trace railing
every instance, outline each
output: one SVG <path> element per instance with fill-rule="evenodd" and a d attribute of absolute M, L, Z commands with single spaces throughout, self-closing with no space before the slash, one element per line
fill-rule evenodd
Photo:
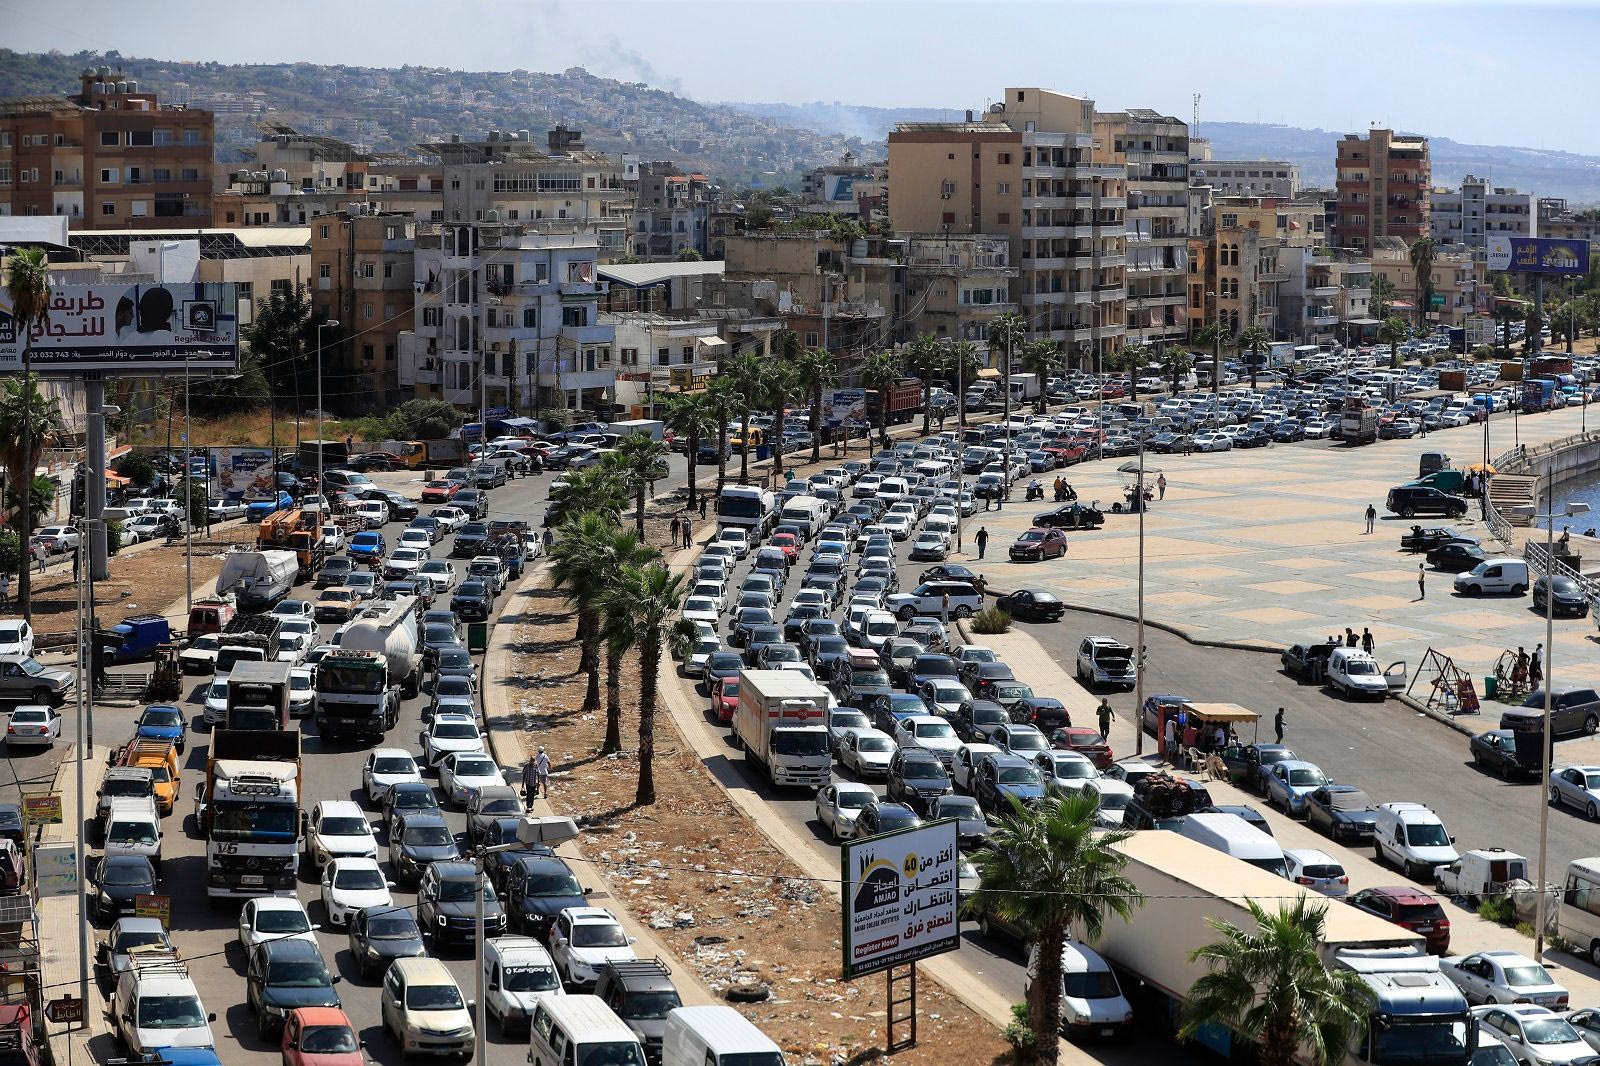
<path fill-rule="evenodd" d="M 1536 540 L 1530 540 L 1524 544 L 1523 557 L 1531 569 L 1546 577 L 1551 575 L 1568 578 L 1574 583 L 1589 602 L 1592 609 L 1600 609 L 1600 582 L 1587 577 L 1558 557 L 1552 560 L 1546 544 Z"/>

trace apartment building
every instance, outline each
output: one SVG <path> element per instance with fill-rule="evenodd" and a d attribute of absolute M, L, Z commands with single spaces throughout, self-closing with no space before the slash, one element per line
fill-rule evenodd
<path fill-rule="evenodd" d="M 1592 242 L 1600 242 L 1600 213 L 1592 210 L 1579 213 L 1571 210 L 1565 198 L 1541 197 L 1537 202 L 1539 236 L 1556 239 L 1585 240 Z"/>
<path fill-rule="evenodd" d="M 598 304 L 604 287 L 597 274 L 600 247 L 595 228 L 579 220 L 552 220 L 486 221 L 416 224 L 413 329 L 398 335 L 398 385 L 420 397 L 441 398 L 469 411 L 481 407 L 530 414 L 553 409 L 590 412 L 610 409 L 615 390 L 614 327 L 600 322 Z"/>
<path fill-rule="evenodd" d="M 1512 188 L 1492 187 L 1487 179 L 1467 175 L 1458 189 L 1434 188 L 1431 192 L 1430 234 L 1437 243 L 1458 244 L 1482 251 L 1487 247 L 1487 235 L 1540 236 L 1536 197 Z"/>
<path fill-rule="evenodd" d="M 1205 273 L 1191 273 L 1189 300 L 1192 324 L 1196 329 L 1206 321 L 1217 320 L 1231 337 L 1251 327 L 1261 327 L 1276 336 L 1280 330 L 1280 312 L 1291 277 L 1288 261 L 1279 253 L 1289 247 L 1314 247 L 1323 243 L 1323 215 L 1320 203 L 1288 201 L 1267 197 L 1220 197 L 1213 203 L 1213 232 L 1190 243 L 1205 247 L 1200 259 Z M 1197 298 L 1196 282 L 1202 282 Z"/>
<path fill-rule="evenodd" d="M 666 393 L 703 387 L 718 371 L 731 352 L 731 344 L 720 335 L 717 321 L 695 317 L 643 312 L 601 313 L 601 323 L 614 327 L 617 364 L 616 403 L 635 417 L 656 417 L 655 405 Z"/>
<path fill-rule="evenodd" d="M 965 340 L 986 348 L 989 326 L 998 315 L 1018 311 L 1009 292 L 1019 272 L 1009 263 L 1010 241 L 1004 236 L 977 234 L 973 235 L 909 234 L 903 236 L 907 274 L 908 331 L 912 336 L 926 334 L 942 339 Z"/>
<path fill-rule="evenodd" d="M 331 411 L 356 412 L 387 409 L 405 400 L 398 373 L 399 337 L 413 328 L 416 219 L 407 213 L 381 213 L 365 203 L 353 205 L 343 213 L 321 215 L 311 220 L 312 296 L 318 321 L 338 320 L 340 327 L 326 331 L 330 347 L 324 351 L 324 403 Z"/>
<path fill-rule="evenodd" d="M 1288 161 L 1199 159 L 1191 157 L 1189 165 L 1189 176 L 1194 183 L 1211 186 L 1217 195 L 1256 195 L 1292 199 L 1300 192 L 1300 167 Z"/>
<path fill-rule="evenodd" d="M 634 188 L 631 252 L 636 257 L 655 260 L 672 259 L 689 250 L 704 256 L 707 252 L 708 220 L 713 199 L 711 184 L 706 175 L 699 173 L 686 174 L 670 161 L 638 164 Z"/>
<path fill-rule="evenodd" d="M 64 97 L 38 96 L 0 100 L 0 215 L 64 215 L 73 229 L 204 228 L 212 226 L 213 112 L 162 104 L 156 92 L 105 66 L 83 70 L 78 94 Z"/>
<path fill-rule="evenodd" d="M 1338 197 L 1338 229 L 1334 236 L 1338 247 L 1371 250 L 1379 237 L 1394 236 L 1411 242 L 1429 233 L 1430 217 L 1431 166 L 1428 139 L 1374 127 L 1367 136 L 1348 134 L 1337 143 L 1336 190 Z"/>
<path fill-rule="evenodd" d="M 853 153 L 846 151 L 836 163 L 815 167 L 802 174 L 799 193 L 803 202 L 829 205 L 835 210 L 845 213 L 856 213 L 862 199 L 873 199 L 882 197 L 886 191 L 888 178 L 887 165 L 883 162 L 865 162 L 857 159 Z"/>
<path fill-rule="evenodd" d="M 1319 246 L 1290 244 L 1279 247 L 1277 260 L 1289 277 L 1279 290 L 1279 311 L 1276 334 L 1301 344 L 1350 343 L 1366 338 L 1380 323 L 1370 313 L 1372 267 L 1369 259 L 1351 252 Z"/>
<path fill-rule="evenodd" d="M 1489 309 L 1494 287 L 1487 282 L 1487 261 L 1469 248 L 1446 246 L 1436 249 L 1431 276 L 1432 302 L 1424 311 L 1424 321 L 1452 326 L 1462 326 L 1468 315 Z M 1371 261 L 1373 274 L 1386 277 L 1398 297 L 1390 305 L 1391 313 L 1413 323 L 1417 323 L 1417 310 L 1424 288 L 1411 262 L 1409 242 L 1399 238 L 1385 238 L 1372 250 Z"/>
<path fill-rule="evenodd" d="M 1187 123 L 1145 108 L 1095 115 L 1095 136 L 1110 162 L 1124 164 L 1127 171 L 1127 207 L 1125 216 L 1127 343 L 1159 347 L 1181 341 L 1187 334 L 1187 317 L 1189 141 Z"/>
<path fill-rule="evenodd" d="M 726 283 L 771 282 L 772 310 L 784 319 L 806 347 L 824 347 L 839 353 L 891 344 L 903 299 L 903 265 L 880 238 L 849 244 L 826 230 L 798 232 L 757 231 L 730 235 L 722 239 L 726 268 Z M 732 290 L 723 286 L 725 297 Z"/>

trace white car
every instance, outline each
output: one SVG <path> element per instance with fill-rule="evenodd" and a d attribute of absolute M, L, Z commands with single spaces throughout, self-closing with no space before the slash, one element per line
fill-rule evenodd
<path fill-rule="evenodd" d="M 1326 852 L 1315 849 L 1284 849 L 1288 879 L 1331 898 L 1344 898 L 1349 893 L 1349 878 L 1342 864 Z"/>
<path fill-rule="evenodd" d="M 912 530 L 913 524 L 910 518 L 904 514 L 889 513 L 881 519 L 880 523 L 890 534 L 894 541 L 904 541 L 908 539 Z"/>
<path fill-rule="evenodd" d="M 1118 828 L 1122 826 L 1124 814 L 1134 795 L 1134 788 L 1125 781 L 1110 777 L 1102 776 L 1092 782 L 1092 786 L 1099 799 L 1096 820 L 1099 825 L 1106 828 Z"/>
<path fill-rule="evenodd" d="M 966 686 L 954 678 L 936 677 L 923 682 L 919 689 L 918 693 L 929 706 L 939 715 L 948 719 L 956 716 L 963 707 L 970 704 L 972 697 Z"/>
<path fill-rule="evenodd" d="M 471 715 L 441 712 L 435 714 L 428 727 L 419 734 L 419 744 L 422 750 L 423 761 L 427 766 L 436 767 L 449 755 L 468 752 L 483 753 L 485 738 Z"/>
<path fill-rule="evenodd" d="M 550 953 L 566 984 L 585 990 L 593 988 L 601 971 L 608 962 L 635 962 L 634 939 L 627 935 L 615 917 L 606 909 L 589 907 L 575 907 L 561 910 L 550 928 Z"/>
<path fill-rule="evenodd" d="M 332 859 L 348 857 L 376 858 L 377 846 L 372 826 L 359 806 L 352 800 L 322 800 L 317 802 L 308 817 L 304 846 L 309 865 L 318 871 Z"/>
<path fill-rule="evenodd" d="M 276 657 L 276 661 L 299 665 L 311 648 L 312 637 L 304 633 L 281 633 L 278 651 Z"/>
<path fill-rule="evenodd" d="M 242 907 L 238 923 L 238 939 L 247 958 L 257 945 L 268 940 L 285 939 L 301 939 L 316 944 L 316 927 L 311 922 L 303 905 L 296 897 L 261 896 L 248 898 Z"/>
<path fill-rule="evenodd" d="M 178 654 L 180 668 L 184 674 L 205 674 L 213 671 L 220 645 L 220 634 L 202 634 L 196 638 Z"/>
<path fill-rule="evenodd" d="M 366 529 L 380 529 L 391 519 L 388 504 L 380 500 L 367 500 L 359 503 L 353 508 L 353 513 L 361 518 Z"/>
<path fill-rule="evenodd" d="M 1081 792 L 1092 788 L 1099 779 L 1099 774 L 1091 760 L 1079 753 L 1052 749 L 1038 752 L 1034 755 L 1034 761 L 1046 785 Z"/>
<path fill-rule="evenodd" d="M 1487 1005 L 1472 1008 L 1471 1013 L 1480 1026 L 1505 1045 L 1523 1066 L 1570 1066 L 1593 1058 L 1595 1052 L 1575 1028 L 1559 1015 L 1545 1007 L 1529 1003 Z"/>
<path fill-rule="evenodd" d="M 827 786 L 817 792 L 814 806 L 817 820 L 829 833 L 833 841 L 838 842 L 853 836 L 856 819 L 861 810 L 875 802 L 877 798 L 873 789 L 868 785 L 850 782 L 838 782 Z"/>
<path fill-rule="evenodd" d="M 732 552 L 734 558 L 738 560 L 744 559 L 751 548 L 747 531 L 741 527 L 723 527 L 718 532 L 715 543 L 727 546 Z"/>
<path fill-rule="evenodd" d="M 31 657 L 34 652 L 34 633 L 30 624 L 25 619 L 14 618 L 0 620 L 0 656 L 10 656 Z"/>
<path fill-rule="evenodd" d="M 447 505 L 434 508 L 429 512 L 429 516 L 435 519 L 446 532 L 453 533 L 462 525 L 470 520 L 470 516 L 462 509 L 454 506 Z"/>
<path fill-rule="evenodd" d="M 896 744 L 889 735 L 875 728 L 865 728 L 851 731 L 839 741 L 838 759 L 841 765 L 859 777 L 886 777 L 890 761 L 896 750 Z"/>
<path fill-rule="evenodd" d="M 402 782 L 421 782 L 421 773 L 412 755 L 403 748 L 377 748 L 370 753 L 363 766 L 362 777 L 363 788 L 369 800 L 375 804 L 381 803 L 390 788 Z"/>
<path fill-rule="evenodd" d="M 1600 817 L 1600 766 L 1582 765 L 1553 768 L 1550 775 L 1549 786 L 1550 801 L 1557 806 L 1567 805 L 1583 812 L 1592 821 Z"/>
<path fill-rule="evenodd" d="M 956 752 L 963 744 L 947 720 L 932 714 L 924 715 L 908 715 L 900 720 L 895 727 L 894 740 L 901 747 L 920 747 L 935 753 L 948 769 L 952 764 Z"/>
<path fill-rule="evenodd" d="M 697 581 L 690 591 L 689 598 L 697 598 L 710 599 L 719 612 L 726 609 L 723 585 L 719 582 L 707 581 Z"/>
<path fill-rule="evenodd" d="M 285 599 L 276 604 L 269 613 L 283 619 L 295 619 L 314 620 L 314 603 L 301 599 Z"/>
<path fill-rule="evenodd" d="M 1554 1011 L 1567 1009 L 1569 996 L 1566 988 L 1555 982 L 1543 966 L 1519 952 L 1507 950 L 1486 950 L 1469 955 L 1444 957 L 1440 961 L 1440 970 L 1461 989 L 1470 1004 L 1529 1003 Z"/>
<path fill-rule="evenodd" d="M 453 564 L 447 560 L 431 559 L 418 566 L 416 577 L 429 580 L 433 585 L 436 596 L 441 596 L 452 592 L 457 582 L 457 576 Z"/>
<path fill-rule="evenodd" d="M 413 548 L 422 551 L 424 560 L 430 556 L 434 538 L 425 530 L 417 528 L 408 528 L 400 534 L 397 544 L 398 548 Z"/>
<path fill-rule="evenodd" d="M 509 935 L 486 939 L 483 950 L 484 983 L 487 1015 L 505 1030 L 528 1025 L 539 1002 L 549 997 L 566 995 L 555 965 L 544 945 L 528 936 Z"/>
<path fill-rule="evenodd" d="M 393 902 L 390 890 L 395 886 L 387 880 L 375 857 L 346 857 L 332 858 L 323 869 L 320 886 L 320 896 L 331 923 L 337 926 L 346 926 L 354 913 L 368 907 L 391 907 Z"/>
<path fill-rule="evenodd" d="M 414 547 L 401 547 L 395 549 L 383 565 L 386 576 L 403 579 L 417 573 L 423 563 L 429 561 L 429 553 L 426 549 Z"/>
<path fill-rule="evenodd" d="M 464 808 L 474 793 L 482 787 L 505 784 L 505 778 L 494 760 L 481 751 L 473 752 L 459 752 L 447 756 L 439 762 L 438 767 L 440 786 L 449 802 L 453 802 Z"/>
<path fill-rule="evenodd" d="M 1061 992 L 1058 1010 L 1062 1032 L 1093 1034 L 1100 1037 L 1113 1037 L 1132 1028 L 1134 1017 L 1131 1006 L 1124 996 L 1112 969 L 1099 954 L 1081 943 L 1070 941 L 1063 944 L 1061 959 Z M 1025 980 L 1025 997 L 1037 973 L 1038 949 L 1030 950 Z"/>
<path fill-rule="evenodd" d="M 305 718 L 312 714 L 314 707 L 314 671 L 309 665 L 291 667 L 290 674 L 289 711 L 291 718 Z"/>
<path fill-rule="evenodd" d="M 348 542 L 343 529 L 337 525 L 323 525 L 321 528 L 322 544 L 329 553 L 336 553 L 345 550 Z"/>
<path fill-rule="evenodd" d="M 27 704 L 15 707 L 9 717 L 5 739 L 8 747 L 38 746 L 51 747 L 60 736 L 62 717 L 59 711 L 44 705 Z"/>
<path fill-rule="evenodd" d="M 1229 451 L 1233 446 L 1233 438 L 1224 432 L 1203 432 L 1195 435 L 1192 439 L 1192 447 L 1198 452 Z"/>
<path fill-rule="evenodd" d="M 78 531 L 72 526 L 51 526 L 39 530 L 34 536 L 46 545 L 50 554 L 57 554 L 75 550 L 79 545 L 81 537 Z"/>
<path fill-rule="evenodd" d="M 695 596 L 685 599 L 681 617 L 691 622 L 700 621 L 706 623 L 714 628 L 718 624 L 721 612 L 717 607 L 716 601 L 708 597 Z"/>
<path fill-rule="evenodd" d="M 203 700 L 203 716 L 206 723 L 210 725 L 221 723 L 225 719 L 227 707 L 227 693 L 228 685 L 226 679 L 214 679 L 207 688 Z"/>

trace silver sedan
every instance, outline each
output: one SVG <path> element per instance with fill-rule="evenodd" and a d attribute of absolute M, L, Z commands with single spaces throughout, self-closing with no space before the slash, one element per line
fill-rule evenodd
<path fill-rule="evenodd" d="M 1581 765 L 1552 769 L 1549 781 L 1549 794 L 1551 803 L 1557 806 L 1567 805 L 1583 812 L 1590 821 L 1600 820 L 1600 766 Z"/>
<path fill-rule="evenodd" d="M 818 822 L 829 831 L 831 838 L 836 842 L 853 836 L 856 819 L 862 809 L 876 801 L 877 797 L 871 786 L 848 782 L 838 782 L 825 787 L 816 793 L 815 810 Z"/>

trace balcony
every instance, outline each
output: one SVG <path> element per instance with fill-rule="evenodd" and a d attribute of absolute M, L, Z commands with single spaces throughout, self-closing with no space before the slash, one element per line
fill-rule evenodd
<path fill-rule="evenodd" d="M 1263 271 L 1257 274 L 1257 280 L 1263 283 L 1281 283 L 1290 281 L 1290 273 L 1283 271 L 1274 270 L 1272 271 Z"/>
<path fill-rule="evenodd" d="M 1037 270 L 1062 270 L 1067 268 L 1067 259 L 1060 256 L 1047 256 L 1024 261 L 1024 269 L 1028 269 L 1031 262 L 1031 268 Z"/>
<path fill-rule="evenodd" d="M 1320 284 L 1310 286 L 1305 290 L 1308 297 L 1327 298 L 1336 297 L 1342 290 L 1342 286 L 1335 284 Z"/>

